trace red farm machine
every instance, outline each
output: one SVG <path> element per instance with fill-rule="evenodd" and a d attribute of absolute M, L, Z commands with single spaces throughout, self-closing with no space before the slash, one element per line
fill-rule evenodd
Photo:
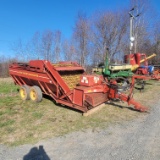
<path fill-rule="evenodd" d="M 160 78 L 159 72 L 157 72 L 154 68 L 154 66 L 148 64 L 148 60 L 156 56 L 156 54 L 153 54 L 147 57 L 145 53 L 133 53 L 135 54 L 131 54 L 125 55 L 124 59 L 125 63 L 129 63 L 132 66 L 131 69 L 133 73 L 139 75 L 143 75 L 148 76 L 148 79 L 152 79 L 159 80 Z"/>
<path fill-rule="evenodd" d="M 52 64 L 46 60 L 32 60 L 27 63 L 15 63 L 11 64 L 9 68 L 9 72 L 14 81 L 15 84 L 20 86 L 20 95 L 23 100 L 27 100 L 29 99 L 35 102 L 41 101 L 43 94 L 49 96 L 57 103 L 85 112 L 101 104 L 111 100 L 115 100 L 119 99 L 128 103 L 128 105 L 132 104 L 136 110 L 143 111 L 147 111 L 147 107 L 144 106 L 134 100 L 132 96 L 132 91 L 134 84 L 134 79 L 138 77 L 132 77 L 132 86 L 128 95 L 124 94 L 123 92 L 119 91 L 116 81 L 112 80 L 108 81 L 104 76 L 100 75 L 91 75 L 85 74 L 85 69 L 75 62 L 60 62 L 56 64 Z"/>

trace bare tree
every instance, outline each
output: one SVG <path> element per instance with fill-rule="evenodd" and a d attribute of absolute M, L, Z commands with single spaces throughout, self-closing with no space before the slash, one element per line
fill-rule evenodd
<path fill-rule="evenodd" d="M 43 31 L 42 38 L 42 42 L 41 40 L 42 47 L 41 45 L 42 49 L 41 47 L 41 54 L 43 58 L 44 56 L 44 59 L 49 60 L 53 60 L 54 56 L 53 58 L 53 46 L 52 48 L 53 44 L 53 32 L 49 30 L 44 32 Z"/>
<path fill-rule="evenodd" d="M 35 33 L 32 38 L 28 42 L 24 43 L 21 39 L 13 44 L 12 45 L 12 50 L 15 52 L 16 58 L 17 56 L 20 61 L 27 61 L 33 59 L 44 59 L 49 60 L 53 62 L 56 62 L 60 60 L 61 58 L 61 32 L 59 31 L 55 31 L 47 30 L 41 33 L 43 34 L 38 33 L 40 32 L 35 32 Z"/>
<path fill-rule="evenodd" d="M 42 51 L 41 44 L 41 36 L 40 32 L 35 32 L 35 33 L 32 38 L 29 44 L 28 46 L 27 44 L 27 46 L 31 53 L 31 60 L 32 58 L 36 59 L 40 59 L 41 57 L 41 49 Z"/>
<path fill-rule="evenodd" d="M 157 51 L 155 52 L 160 52 L 160 29 L 159 25 L 160 27 L 160 22 L 157 22 L 155 25 L 154 32 L 154 36 L 153 34 L 154 40 L 155 45 L 156 43 L 156 49 Z"/>
<path fill-rule="evenodd" d="M 63 46 L 62 49 L 63 47 L 64 60 L 70 61 L 74 61 L 78 59 L 77 58 L 76 49 L 72 40 L 64 40 L 63 42 Z"/>
<path fill-rule="evenodd" d="M 160 29 L 159 25 L 160 27 L 160 22 L 156 22 L 158 23 L 155 23 L 155 27 L 153 31 L 153 37 L 152 52 L 153 52 L 157 54 L 155 61 L 155 63 L 159 63 L 160 59 Z"/>
<path fill-rule="evenodd" d="M 15 54 L 15 55 L 19 61 L 28 61 L 32 59 L 39 59 L 40 57 L 40 35 L 37 31 L 30 40 L 24 43 L 20 38 L 17 42 L 15 42 L 13 43 L 11 47 L 11 48 Z"/>
<path fill-rule="evenodd" d="M 86 64 L 86 60 L 89 53 L 88 49 L 89 41 L 90 27 L 89 22 L 87 16 L 83 13 L 79 13 L 76 21 L 74 29 L 73 36 L 75 40 L 75 44 L 77 45 L 77 50 L 79 57 L 79 61 L 82 66 L 85 66 Z"/>
<path fill-rule="evenodd" d="M 103 12 L 99 12 L 94 15 L 93 26 L 92 31 L 93 29 L 93 33 L 92 40 L 94 49 L 95 57 L 97 60 L 104 61 L 106 57 L 106 48 L 110 49 L 109 50 L 109 56 L 110 58 L 114 56 L 116 53 L 121 51 L 122 50 L 121 46 L 124 39 L 125 38 L 127 29 L 126 16 L 123 12 L 119 12 L 115 13 L 116 12 L 110 12 L 107 11 Z"/>
<path fill-rule="evenodd" d="M 23 62 L 28 60 L 29 56 L 29 55 L 26 48 L 26 44 L 23 42 L 22 41 L 20 38 L 18 41 L 12 44 L 11 48 L 15 53 L 15 55 L 19 61 L 23 61 Z"/>
<path fill-rule="evenodd" d="M 52 32 L 54 31 L 47 31 L 43 32 L 42 36 L 41 47 L 40 47 L 42 59 L 43 58 L 47 60 L 50 60 L 52 62 L 58 62 L 61 58 L 61 32 L 59 30 Z"/>
<path fill-rule="evenodd" d="M 61 54 L 61 32 L 58 30 L 54 32 L 53 35 L 53 41 L 54 45 L 53 43 L 54 47 L 53 51 L 54 59 L 52 59 L 56 62 L 60 61 L 61 57 L 60 52 Z"/>

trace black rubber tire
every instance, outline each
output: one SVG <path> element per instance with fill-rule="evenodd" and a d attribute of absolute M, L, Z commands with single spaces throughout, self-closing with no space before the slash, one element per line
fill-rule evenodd
<path fill-rule="evenodd" d="M 32 86 L 30 89 L 30 93 L 29 96 L 30 94 L 30 99 L 34 102 L 40 102 L 41 101 L 43 96 L 42 97 L 42 92 L 40 88 L 37 86 Z"/>
<path fill-rule="evenodd" d="M 20 87 L 19 92 L 21 99 L 25 101 L 25 100 L 29 100 L 30 99 L 29 92 L 30 94 L 30 90 L 29 86 L 25 85 L 24 85 Z"/>

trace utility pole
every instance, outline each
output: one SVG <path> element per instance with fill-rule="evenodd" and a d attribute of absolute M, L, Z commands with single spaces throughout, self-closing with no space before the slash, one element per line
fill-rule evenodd
<path fill-rule="evenodd" d="M 133 47 L 135 39 L 134 34 L 134 30 L 133 25 L 134 19 L 140 15 L 141 14 L 137 14 L 135 17 L 133 14 L 134 9 L 135 11 L 136 6 L 134 7 L 129 11 L 130 19 L 130 55 L 133 51 Z"/>

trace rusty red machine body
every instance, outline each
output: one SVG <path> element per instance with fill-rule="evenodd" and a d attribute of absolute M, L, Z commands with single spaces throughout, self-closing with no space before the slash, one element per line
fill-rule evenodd
<path fill-rule="evenodd" d="M 39 87 L 43 94 L 45 94 L 53 98 L 54 101 L 63 105 L 85 112 L 107 101 L 112 100 L 118 99 L 124 101 L 126 101 L 129 105 L 132 104 L 136 110 L 143 111 L 147 111 L 147 107 L 145 107 L 139 103 L 134 100 L 132 96 L 132 91 L 133 87 L 131 87 L 131 92 L 127 95 L 119 91 L 115 80 L 109 82 L 101 75 L 89 75 L 85 74 L 85 69 L 75 62 L 60 62 L 56 64 L 52 64 L 46 60 L 33 60 L 26 63 L 13 63 L 9 68 L 9 72 L 14 81 L 16 85 L 24 86 L 28 86 L 30 87 L 35 86 Z M 134 82 L 134 76 L 133 79 L 133 84 Z M 133 86 L 134 84 L 130 85 Z"/>
<path fill-rule="evenodd" d="M 132 65 L 132 68 L 131 69 L 135 74 L 142 75 L 150 76 L 150 80 L 151 79 L 159 80 L 160 78 L 159 70 L 157 73 L 157 69 L 156 71 L 154 67 L 155 66 L 149 65 L 148 60 L 156 56 L 156 54 L 153 54 L 147 57 L 145 53 L 132 53 L 134 54 L 129 54 L 124 56 L 124 59 L 125 63 L 128 63 Z"/>

